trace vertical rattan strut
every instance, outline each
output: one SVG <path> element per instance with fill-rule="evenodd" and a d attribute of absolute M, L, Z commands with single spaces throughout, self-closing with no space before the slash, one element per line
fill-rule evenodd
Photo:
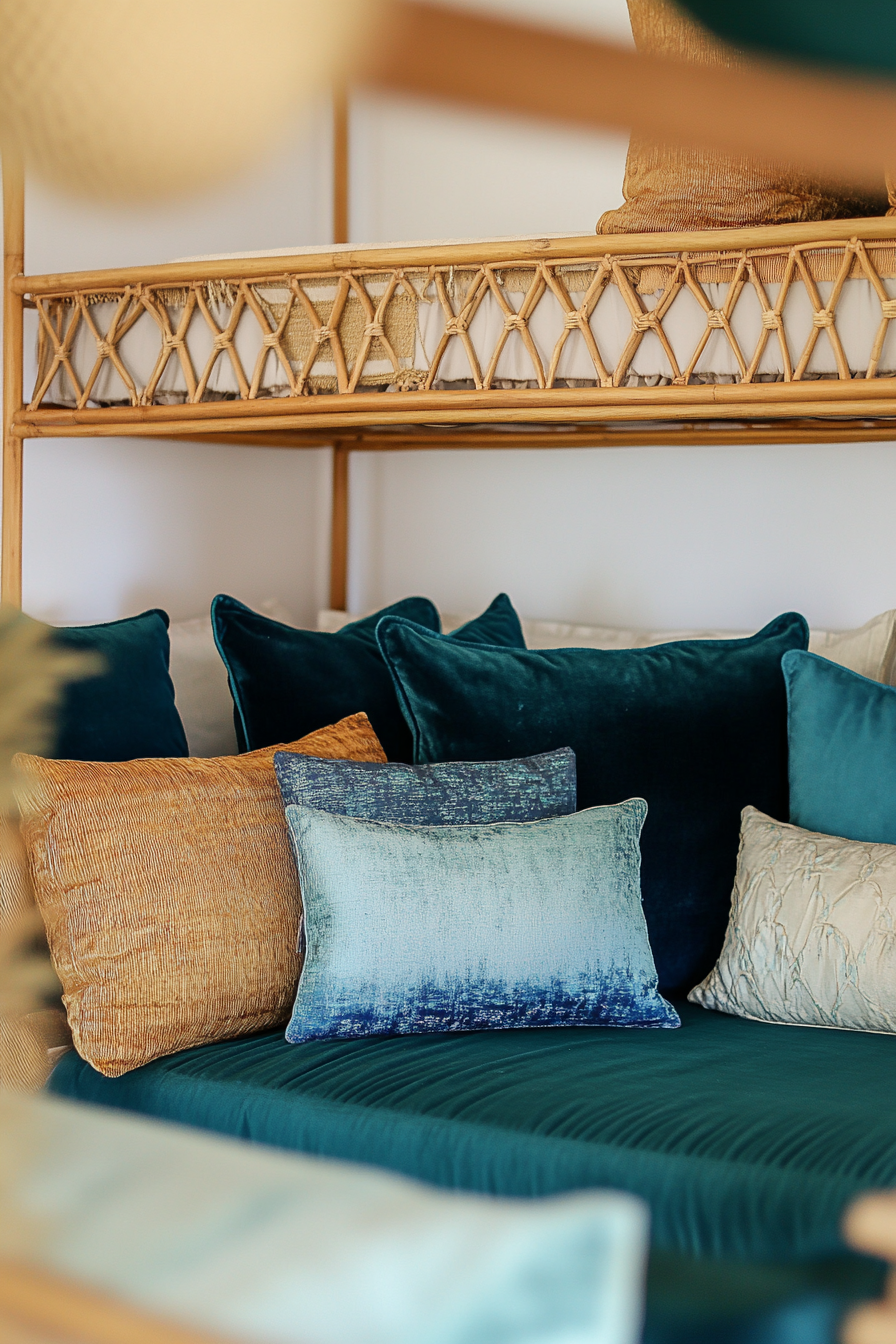
<path fill-rule="evenodd" d="M 12 434 L 12 418 L 23 406 L 23 297 L 14 292 L 10 283 L 12 277 L 24 273 L 24 175 L 22 163 L 8 150 L 2 160 L 4 276 L 3 321 L 3 445 L 2 544 L 0 548 L 0 594 L 3 600 L 20 607 L 22 595 L 22 525 L 23 439 Z"/>

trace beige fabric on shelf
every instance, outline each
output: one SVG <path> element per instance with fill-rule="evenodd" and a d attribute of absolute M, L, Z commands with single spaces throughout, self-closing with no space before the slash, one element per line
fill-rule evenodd
<path fill-rule="evenodd" d="M 887 208 L 883 181 L 879 199 L 872 200 L 828 187 L 790 167 L 658 143 L 645 137 L 633 136 L 629 149 L 623 188 L 625 204 L 599 218 L 597 233 L 634 233 L 735 227 L 844 218 L 883 214 Z M 628 0 L 633 35 L 638 52 L 670 57 L 704 65 L 732 67 L 741 63 L 739 52 L 716 39 L 668 0 Z"/>
<path fill-rule="evenodd" d="M 297 945 L 302 904 L 273 766 L 274 746 L 236 757 L 152 759 L 110 764 L 17 757 L 27 785 L 22 832 L 34 888 L 77 1051 L 101 1073 L 115 1077 L 153 1059 L 188 1047 L 274 1027 L 288 1018 L 300 966 Z M 288 745 L 287 749 L 330 758 L 385 762 L 381 746 L 364 714 L 357 714 Z"/>

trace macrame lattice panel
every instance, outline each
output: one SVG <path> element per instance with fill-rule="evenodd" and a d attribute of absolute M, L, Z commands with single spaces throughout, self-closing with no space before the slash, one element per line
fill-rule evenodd
<path fill-rule="evenodd" d="M 360 268 L 325 274 L 284 273 L 259 281 L 196 282 L 176 290 L 162 285 L 136 285 L 106 292 L 37 297 L 38 373 L 31 406 L 183 403 L 352 393 L 371 388 L 438 391 L 461 385 L 498 392 L 502 387 L 630 386 L 642 380 L 671 384 L 873 378 L 896 373 L 896 344 L 890 357 L 887 337 L 896 313 L 896 252 L 892 244 L 853 241 L 730 252 L 582 258 L 368 270 Z"/>

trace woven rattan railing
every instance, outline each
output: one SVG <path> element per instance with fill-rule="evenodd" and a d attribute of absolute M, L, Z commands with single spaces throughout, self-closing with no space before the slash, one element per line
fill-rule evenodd
<path fill-rule="evenodd" d="M 509 342 L 519 339 L 525 352 L 515 385 L 533 388 L 625 388 L 643 341 L 655 335 L 663 352 L 666 383 L 678 387 L 714 381 L 704 355 L 713 337 L 716 364 L 722 348 L 732 371 L 722 382 L 744 384 L 770 380 L 761 370 L 770 342 L 776 347 L 774 382 L 795 383 L 819 376 L 811 368 L 820 341 L 830 345 L 828 378 L 873 380 L 893 374 L 880 364 L 890 324 L 896 317 L 896 247 L 892 241 L 855 238 L 719 251 L 541 257 L 510 256 L 486 261 L 404 266 L 398 249 L 391 265 L 304 270 L 299 255 L 292 270 L 242 277 L 213 280 L 142 282 L 33 294 L 38 320 L 38 372 L 29 410 L 58 405 L 79 409 L 112 403 L 137 407 L 229 400 L 249 402 L 276 395 L 277 399 L 331 393 L 341 396 L 375 388 L 391 391 L 449 391 L 459 383 L 443 376 L 451 347 L 462 347 L 464 386 L 499 395 L 508 385 L 499 368 Z M 876 316 L 864 325 L 863 348 L 848 353 L 840 328 L 842 298 L 854 280 L 864 281 Z M 600 329 L 600 306 L 614 289 L 628 326 L 618 350 L 609 352 Z M 152 325 L 153 360 L 142 376 L 128 356 L 127 338 L 138 323 Z M 699 321 L 690 320 L 687 349 L 670 329 L 683 293 L 699 307 Z M 584 376 L 562 377 L 563 356 L 570 340 L 581 340 L 588 358 Z M 488 335 L 472 339 L 478 315 L 491 306 Z M 116 393 L 97 394 L 102 374 L 115 369 Z M 228 371 L 226 393 L 214 389 L 223 362 Z M 177 393 L 163 391 L 174 367 L 179 373 Z M 552 307 L 549 344 L 545 345 L 544 306 Z M 81 377 L 72 360 L 76 341 L 81 341 Z M 421 313 L 428 317 L 429 344 L 421 333 Z M 91 350 L 90 371 L 84 374 L 84 348 Z M 742 335 L 749 305 L 749 339 Z M 540 315 L 542 336 L 532 334 Z"/>

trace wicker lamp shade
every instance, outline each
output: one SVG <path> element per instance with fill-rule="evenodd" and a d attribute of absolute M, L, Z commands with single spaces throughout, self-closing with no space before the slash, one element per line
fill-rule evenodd
<path fill-rule="evenodd" d="M 29 167 L 53 183 L 80 194 L 127 201 L 198 189 L 272 148 L 306 106 L 348 68 L 365 41 L 373 0 L 67 0 L 0 0 L 0 142 L 5 152 L 18 152 Z"/>

